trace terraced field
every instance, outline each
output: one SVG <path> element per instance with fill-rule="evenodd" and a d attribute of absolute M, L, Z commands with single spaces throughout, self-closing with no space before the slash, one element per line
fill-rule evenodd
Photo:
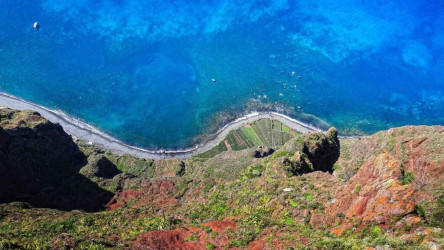
<path fill-rule="evenodd" d="M 278 121 L 267 119 L 262 119 L 257 121 L 247 124 L 239 129 L 230 132 L 223 143 L 222 142 L 216 147 L 204 153 L 197 155 L 196 158 L 211 158 L 223 151 L 226 151 L 230 149 L 235 151 L 250 148 L 261 146 L 271 147 L 276 148 L 281 146 L 297 133 Z"/>

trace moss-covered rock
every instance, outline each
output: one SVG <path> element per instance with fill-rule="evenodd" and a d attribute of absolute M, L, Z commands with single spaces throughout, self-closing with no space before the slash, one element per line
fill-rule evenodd
<path fill-rule="evenodd" d="M 306 154 L 299 151 L 296 151 L 292 157 L 290 158 L 284 158 L 283 161 L 284 168 L 287 172 L 289 176 L 296 175 L 301 175 L 305 173 L 309 173 L 314 171 L 314 169 L 313 165 L 308 158 Z"/>
<path fill-rule="evenodd" d="M 317 170 L 333 173 L 333 165 L 339 157 L 340 151 L 340 145 L 336 128 L 332 127 L 324 134 L 320 132 L 313 132 L 307 133 L 303 135 L 304 142 L 304 146 L 303 151 L 308 157 L 313 165 L 314 170 L 317 171 Z"/>
<path fill-rule="evenodd" d="M 7 130 L 9 129 L 24 128 L 33 128 L 40 124 L 44 124 L 48 121 L 44 118 L 37 112 L 29 110 L 22 110 L 22 111 L 1 107 L 0 110 L 0 127 L 1 127 Z"/>
<path fill-rule="evenodd" d="M 114 164 L 107 159 L 103 154 L 93 154 L 88 157 L 88 164 L 81 169 L 80 172 L 81 173 L 87 176 L 92 176 L 106 178 L 112 178 L 118 174 L 121 173 Z"/>

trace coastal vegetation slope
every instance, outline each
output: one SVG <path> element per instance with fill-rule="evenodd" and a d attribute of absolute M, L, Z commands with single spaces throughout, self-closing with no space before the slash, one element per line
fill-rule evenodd
<path fill-rule="evenodd" d="M 232 248 L 269 249 L 299 248 L 304 249 L 363 249 L 367 248 L 422 249 L 438 249 L 444 245 L 444 126 L 408 126 L 395 128 L 358 138 L 338 138 L 338 132 L 334 127 L 325 132 L 317 131 L 302 133 L 290 129 L 278 121 L 260 120 L 232 131 L 217 147 L 185 159 L 146 159 L 127 154 L 117 154 L 81 140 L 73 140 L 60 125 L 50 122 L 34 111 L 2 108 L 0 114 L 0 248 L 45 249 L 104 249 L 108 248 L 159 249 L 228 249 Z"/>

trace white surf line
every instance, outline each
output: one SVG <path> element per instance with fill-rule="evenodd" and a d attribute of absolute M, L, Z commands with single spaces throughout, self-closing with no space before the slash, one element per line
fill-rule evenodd
<path fill-rule="evenodd" d="M 271 119 L 279 121 L 292 129 L 303 133 L 311 131 L 322 131 L 310 125 L 276 112 L 254 112 L 239 118 L 221 127 L 216 133 L 206 136 L 204 141 L 192 147 L 180 150 L 151 150 L 129 145 L 76 118 L 68 115 L 61 111 L 50 109 L 2 92 L 0 92 L 0 105 L 14 109 L 22 110 L 27 109 L 39 112 L 44 117 L 51 122 L 60 124 L 67 133 L 87 142 L 91 142 L 97 146 L 119 154 L 130 154 L 142 158 L 162 159 L 167 158 L 188 158 L 193 155 L 205 152 L 216 146 L 227 136 L 230 131 L 237 129 L 248 123 L 262 119 Z"/>

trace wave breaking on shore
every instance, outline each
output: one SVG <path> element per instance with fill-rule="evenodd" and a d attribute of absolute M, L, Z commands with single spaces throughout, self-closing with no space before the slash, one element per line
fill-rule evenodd
<path fill-rule="evenodd" d="M 119 154 L 130 154 L 137 157 L 157 159 L 172 158 L 188 158 L 196 154 L 205 152 L 218 145 L 228 134 L 231 131 L 239 128 L 246 124 L 262 119 L 271 119 L 279 121 L 292 129 L 303 133 L 311 131 L 320 131 L 320 129 L 287 116 L 276 112 L 253 112 L 238 118 L 224 125 L 215 132 L 204 137 L 204 140 L 192 147 L 175 150 L 152 150 L 138 147 L 127 144 L 113 137 L 86 123 L 59 110 L 53 110 L 8 94 L 0 91 L 0 106 L 5 106 L 10 108 L 22 110 L 27 109 L 39 112 L 44 117 L 51 122 L 60 124 L 66 132 L 72 136 Z"/>

